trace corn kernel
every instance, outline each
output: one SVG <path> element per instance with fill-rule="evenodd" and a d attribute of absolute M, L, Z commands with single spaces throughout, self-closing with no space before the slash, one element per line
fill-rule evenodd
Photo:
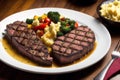
<path fill-rule="evenodd" d="M 48 52 L 51 52 L 52 50 L 52 48 L 50 47 L 46 47 L 48 48 Z"/>
<path fill-rule="evenodd" d="M 31 26 L 33 25 L 29 24 L 27 26 L 29 29 L 33 27 Z"/>
<path fill-rule="evenodd" d="M 39 18 L 39 16 L 35 15 L 34 18 L 35 20 Z"/>
<path fill-rule="evenodd" d="M 44 19 L 48 17 L 46 16 L 48 15 L 44 14 L 41 16 L 43 20 Z"/>

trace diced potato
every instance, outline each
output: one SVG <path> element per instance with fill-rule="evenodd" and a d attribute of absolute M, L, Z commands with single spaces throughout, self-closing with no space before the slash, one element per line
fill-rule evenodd
<path fill-rule="evenodd" d="M 110 2 L 108 6 L 107 4 L 107 7 L 112 7 L 114 5 L 111 3 Z"/>
<path fill-rule="evenodd" d="M 50 25 L 50 31 L 53 36 L 56 37 L 57 33 L 55 24 L 52 22 Z"/>
<path fill-rule="evenodd" d="M 56 25 L 56 31 L 60 31 L 60 25 L 61 25 L 59 21 Z"/>
<path fill-rule="evenodd" d="M 34 26 L 38 26 L 40 24 L 38 19 L 37 19 L 33 21 L 32 25 Z"/>
<path fill-rule="evenodd" d="M 47 38 L 52 38 L 52 35 L 49 31 L 46 35 Z"/>
<path fill-rule="evenodd" d="M 101 12 L 101 16 L 103 16 L 108 19 L 116 21 L 119 21 L 120 11 L 120 1 L 118 0 L 114 0 L 114 1 L 107 4 L 103 4 L 101 7 L 100 14 Z"/>
<path fill-rule="evenodd" d="M 50 26 L 47 26 L 44 30 L 45 33 L 44 34 L 41 38 L 41 39 L 48 47 L 52 45 L 54 43 L 54 39 L 55 39 L 57 35 L 57 31 L 59 31 L 60 25 L 60 23 L 54 24 L 56 23 L 51 22 Z"/>
<path fill-rule="evenodd" d="M 118 5 L 118 1 L 114 1 L 113 3 L 116 7 Z"/>
<path fill-rule="evenodd" d="M 41 39 L 44 43 L 45 44 L 48 46 L 50 46 L 54 43 L 53 39 L 47 38 L 44 36 L 42 36 Z"/>
<path fill-rule="evenodd" d="M 44 30 L 44 32 L 50 31 L 49 30 L 49 26 L 46 26 Z"/>

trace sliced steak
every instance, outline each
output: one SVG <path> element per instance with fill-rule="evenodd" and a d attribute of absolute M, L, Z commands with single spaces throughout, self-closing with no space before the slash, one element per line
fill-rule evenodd
<path fill-rule="evenodd" d="M 15 48 L 22 54 L 25 56 L 27 56 L 27 57 L 41 65 L 46 66 L 51 66 L 52 64 L 52 59 L 53 61 L 52 56 L 51 58 L 49 52 L 48 54 L 48 50 L 47 48 L 41 41 L 34 31 L 32 29 L 28 29 L 27 26 L 28 25 L 24 22 L 20 21 L 17 21 L 13 23 L 8 25 L 7 26 L 6 32 L 5 36 L 7 37 L 8 41 L 10 41 Z"/>
<path fill-rule="evenodd" d="M 95 35 L 93 31 L 89 28 L 86 26 L 81 26 L 73 30 L 69 33 L 68 33 L 63 36 L 61 36 L 57 38 L 52 46 L 52 53 L 53 57 L 58 63 L 63 64 L 71 63 L 87 54 L 88 52 L 94 48 L 95 39 Z"/>

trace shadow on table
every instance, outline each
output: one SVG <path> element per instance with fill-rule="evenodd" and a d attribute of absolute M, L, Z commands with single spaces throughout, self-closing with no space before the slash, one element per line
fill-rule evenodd
<path fill-rule="evenodd" d="M 78 80 L 83 79 L 90 75 L 91 74 L 95 71 L 96 71 L 97 68 L 98 70 L 104 61 L 104 59 L 102 59 L 102 60 L 95 64 L 94 65 L 82 70 L 70 73 L 58 74 L 51 75 L 41 74 L 35 74 L 22 71 L 15 69 L 7 65 L 2 62 L 0 62 L 0 80 Z"/>
<path fill-rule="evenodd" d="M 120 36 L 120 27 L 112 26 L 107 24 L 99 18 L 95 18 L 98 20 L 101 22 L 102 22 L 103 25 L 107 28 L 111 35 L 112 37 L 112 35 L 115 36 Z"/>
<path fill-rule="evenodd" d="M 98 1 L 96 0 L 70 0 L 68 1 L 75 5 L 80 6 L 88 6 L 93 4 Z"/>

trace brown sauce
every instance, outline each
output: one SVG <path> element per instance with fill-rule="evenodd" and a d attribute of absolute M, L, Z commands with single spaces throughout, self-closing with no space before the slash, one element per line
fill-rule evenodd
<path fill-rule="evenodd" d="M 8 54 L 14 58 L 15 59 L 26 64 L 34 66 L 39 66 L 39 65 L 35 63 L 23 56 L 19 54 L 18 53 L 14 48 L 13 50 L 13 48 L 4 37 L 2 40 L 2 42 L 3 46 Z M 97 44 L 97 42 L 95 42 L 94 49 L 92 50 L 87 54 L 83 57 L 78 60 L 77 59 L 74 63 L 70 64 L 69 65 L 75 64 L 79 62 L 84 60 L 92 54 L 96 48 Z M 51 68 L 63 67 L 64 66 L 60 66 L 54 63 L 53 62 L 52 66 L 48 67 Z M 68 65 L 64 65 L 67 66 L 68 66 Z"/>

